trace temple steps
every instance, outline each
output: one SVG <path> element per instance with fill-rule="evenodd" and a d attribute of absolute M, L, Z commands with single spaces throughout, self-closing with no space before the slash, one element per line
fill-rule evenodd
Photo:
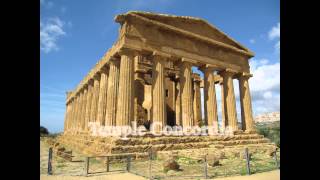
<path fill-rule="evenodd" d="M 151 149 L 158 151 L 176 150 L 187 149 L 194 149 L 214 147 L 225 147 L 242 145 L 259 144 L 270 144 L 270 140 L 266 138 L 262 135 L 256 134 L 239 134 L 232 136 L 182 136 L 176 137 L 172 136 L 152 137 L 132 137 L 126 140 L 113 137 L 97 137 L 82 135 L 63 135 L 58 137 L 58 141 L 63 144 L 75 150 L 84 154 L 91 155 L 100 155 L 120 153 L 136 153 L 147 152 Z"/>

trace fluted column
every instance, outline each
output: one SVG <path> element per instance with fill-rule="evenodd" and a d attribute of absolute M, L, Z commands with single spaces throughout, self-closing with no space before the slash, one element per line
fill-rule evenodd
<path fill-rule="evenodd" d="M 70 115 L 68 119 L 69 119 L 68 122 L 67 127 L 68 125 L 68 130 L 69 132 L 71 128 L 72 129 L 73 114 L 74 110 L 74 99 L 73 97 L 70 101 L 72 102 L 70 102 L 71 106 L 70 111 Z"/>
<path fill-rule="evenodd" d="M 216 128 L 217 131 L 218 129 L 218 122 L 217 109 L 216 94 L 214 78 L 214 71 L 212 68 L 208 68 L 208 67 L 203 69 L 204 77 L 204 108 L 205 120 L 208 126 L 210 126 Z"/>
<path fill-rule="evenodd" d="M 121 55 L 120 67 L 119 82 L 119 87 L 116 118 L 116 125 L 119 126 L 126 126 L 130 125 L 130 122 L 133 121 L 133 116 L 134 92 L 134 87 L 133 89 L 134 81 L 134 73 L 133 69 L 134 61 L 133 59 L 134 57 L 133 53 L 129 50 L 125 50 L 127 51 L 122 51 L 118 53 Z"/>
<path fill-rule="evenodd" d="M 201 99 L 200 84 L 200 80 L 194 80 L 193 86 L 194 88 L 194 97 L 193 95 L 194 99 L 193 101 L 194 113 L 194 125 L 200 125 L 198 124 L 202 121 L 201 104 Z"/>
<path fill-rule="evenodd" d="M 94 81 L 94 85 L 93 85 L 91 106 L 90 110 L 91 108 L 90 117 L 90 122 L 97 122 L 97 111 L 99 95 L 100 85 L 100 73 L 96 73 L 98 74 L 95 74 L 93 79 Z"/>
<path fill-rule="evenodd" d="M 191 68 L 192 66 L 190 62 L 185 61 L 181 63 L 180 70 L 180 76 L 181 96 L 181 100 L 182 108 L 181 106 L 182 112 L 182 126 L 185 127 L 189 127 L 193 125 L 193 106 L 192 87 L 192 78 L 191 76 L 192 72 Z"/>
<path fill-rule="evenodd" d="M 88 124 L 90 120 L 91 109 L 92 99 L 93 84 L 93 80 L 89 80 L 88 83 L 87 88 L 88 88 L 87 92 L 86 101 L 87 101 L 86 105 L 84 125 L 84 130 L 88 131 Z"/>
<path fill-rule="evenodd" d="M 75 95 L 73 99 L 73 107 L 72 116 L 72 120 L 70 126 L 72 130 L 73 132 L 75 127 L 74 126 L 76 121 L 76 117 L 77 105 L 77 95 Z"/>
<path fill-rule="evenodd" d="M 242 130 L 243 130 L 247 132 L 255 132 L 254 121 L 253 122 L 252 109 L 251 98 L 248 80 L 251 76 L 252 75 L 246 74 L 241 74 L 238 79 L 239 79 L 240 100 L 241 108 L 241 112 Z"/>
<path fill-rule="evenodd" d="M 224 87 L 222 82 L 220 83 L 218 84 L 220 84 L 221 92 L 221 113 L 222 111 L 221 115 L 221 119 L 222 117 L 221 122 L 221 130 L 224 131 L 226 126 L 228 126 L 228 122 L 226 120 L 224 100 L 224 90 L 223 86 Z"/>
<path fill-rule="evenodd" d="M 239 128 L 238 128 L 236 112 L 236 106 L 234 90 L 233 81 L 233 77 L 235 73 L 235 72 L 229 70 L 225 70 L 220 73 L 223 78 L 224 92 L 224 102 L 225 112 L 226 118 L 228 122 L 228 126 L 225 127 L 227 128 L 229 127 L 231 131 L 236 132 L 234 131 L 238 131 Z"/>
<path fill-rule="evenodd" d="M 157 123 L 161 125 L 159 126 L 155 126 L 154 130 L 158 132 L 162 130 L 162 128 L 166 125 L 167 121 L 166 105 L 165 96 L 165 79 L 164 75 L 166 59 L 163 57 L 159 55 L 154 55 L 153 59 L 152 78 L 153 82 L 152 83 L 152 105 L 153 123 Z"/>
<path fill-rule="evenodd" d="M 133 118 L 135 122 L 138 122 L 139 116 L 139 104 L 141 104 L 143 100 L 142 96 L 139 94 L 143 94 L 144 93 L 144 89 L 141 89 L 141 92 L 140 89 L 140 88 L 144 88 L 143 83 L 144 85 L 144 79 L 142 76 L 144 75 L 140 72 L 139 71 L 139 62 L 142 62 L 143 60 L 143 56 L 141 55 L 139 55 L 134 57 L 134 89 L 139 89 L 139 91 L 135 91 L 134 94 L 134 118 Z"/>
<path fill-rule="evenodd" d="M 97 121 L 100 122 L 100 125 L 105 125 L 105 114 L 106 110 L 107 92 L 107 86 L 108 80 L 107 69 L 105 68 L 101 70 L 100 86 L 99 95 L 98 104 L 97 117 Z"/>
<path fill-rule="evenodd" d="M 80 127 L 83 132 L 85 129 L 85 122 L 86 110 L 87 102 L 88 90 L 87 86 L 85 86 L 83 92 L 82 109 L 81 116 L 80 120 L 81 118 L 81 125 Z"/>
<path fill-rule="evenodd" d="M 77 131 L 80 131 L 81 129 L 82 118 L 83 108 L 83 98 L 84 94 L 83 90 L 80 90 L 81 92 L 80 91 L 79 104 L 78 118 L 77 123 Z"/>
<path fill-rule="evenodd" d="M 68 128 L 67 126 L 68 122 L 69 114 L 70 106 L 70 102 L 68 103 L 66 103 L 66 108 L 64 122 L 64 132 L 66 132 Z"/>
<path fill-rule="evenodd" d="M 175 109 L 176 119 L 176 125 L 182 125 L 181 118 L 181 93 L 180 80 L 176 81 L 176 105 Z"/>
<path fill-rule="evenodd" d="M 119 74 L 119 60 L 114 59 L 116 58 L 111 58 L 109 62 L 109 73 L 107 87 L 108 85 L 107 92 L 107 96 L 105 120 L 105 125 L 108 126 L 115 126 L 116 124 L 116 111 L 118 95 Z"/>
<path fill-rule="evenodd" d="M 78 130 L 77 129 L 78 116 L 79 112 L 79 102 L 80 98 L 79 94 L 76 95 L 75 104 L 75 109 L 74 113 L 73 126 L 72 126 L 74 131 Z"/>

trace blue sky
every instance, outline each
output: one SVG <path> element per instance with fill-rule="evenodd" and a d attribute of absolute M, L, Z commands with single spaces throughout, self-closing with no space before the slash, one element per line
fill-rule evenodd
<path fill-rule="evenodd" d="M 48 128 L 50 132 L 58 132 L 63 130 L 63 126 L 65 107 L 65 92 L 74 88 L 111 46 L 115 41 L 118 35 L 119 24 L 115 23 L 113 19 L 117 14 L 124 13 L 130 10 L 137 10 L 203 18 L 254 52 L 256 56 L 250 60 L 251 71 L 254 76 L 249 80 L 253 104 L 254 115 L 275 111 L 280 111 L 280 5 L 279 0 L 244 0 L 240 1 L 234 0 L 122 0 L 97 0 L 93 1 L 79 0 L 40 0 L 40 119 L 40 124 Z M 218 111 L 221 112 L 219 101 L 220 88 L 217 86 Z M 234 83 L 236 96 L 238 99 L 238 85 L 236 81 Z M 239 102 L 236 109 L 240 110 Z M 240 119 L 240 113 L 237 118 Z"/>

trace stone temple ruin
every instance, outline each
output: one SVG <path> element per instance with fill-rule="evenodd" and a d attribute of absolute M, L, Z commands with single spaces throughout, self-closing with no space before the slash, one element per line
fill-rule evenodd
<path fill-rule="evenodd" d="M 228 146 L 259 144 L 270 144 L 269 140 L 256 133 L 252 115 L 251 99 L 248 80 L 251 76 L 249 68 L 249 59 L 254 56 L 252 52 L 204 20 L 198 18 L 131 11 L 116 16 L 115 21 L 121 25 L 118 39 L 95 66 L 73 91 L 67 92 L 66 110 L 63 135 L 58 138 L 61 144 L 66 144 L 84 153 L 94 155 L 101 155 L 117 153 L 125 153 L 146 152 L 151 148 L 160 151 L 207 148 L 213 145 Z M 132 121 L 149 128 L 150 123 L 157 122 L 159 125 L 157 130 L 161 130 L 166 125 L 178 125 L 185 127 L 203 124 L 216 127 L 219 132 L 227 128 L 231 130 L 233 135 L 181 136 L 151 136 L 137 137 L 133 136 L 126 139 L 115 137 L 99 137 L 90 135 L 88 124 L 93 121 L 103 126 L 130 126 Z M 236 112 L 236 103 L 233 84 L 233 78 L 239 81 L 241 111 L 241 128 L 238 127 Z M 220 84 L 222 99 L 222 122 L 218 124 L 218 119 L 215 84 Z M 203 79 L 197 74 L 192 72 L 192 67 L 196 67 L 204 73 Z M 200 88 L 204 88 L 204 102 L 201 102 Z M 204 118 L 201 112 L 201 103 L 204 103 Z"/>

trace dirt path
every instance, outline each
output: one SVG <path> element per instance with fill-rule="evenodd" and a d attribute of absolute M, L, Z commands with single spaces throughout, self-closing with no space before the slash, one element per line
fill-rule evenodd
<path fill-rule="evenodd" d="M 80 176 L 53 176 L 41 175 L 40 178 L 42 180 L 118 180 L 122 179 L 131 180 L 145 180 L 147 179 L 133 174 L 127 173 L 110 173 L 106 175 L 100 175 L 88 177 Z M 276 170 L 274 171 L 267 172 L 256 174 L 255 174 L 248 176 L 239 176 L 220 178 L 215 178 L 215 180 L 280 180 L 280 170 Z"/>
<path fill-rule="evenodd" d="M 267 172 L 255 174 L 248 176 L 237 176 L 231 177 L 219 178 L 215 178 L 215 180 L 280 180 L 280 170 L 275 170 L 273 171 Z"/>
<path fill-rule="evenodd" d="M 130 173 L 122 172 L 114 172 L 102 174 L 96 174 L 93 176 L 87 176 L 89 177 L 82 176 L 84 171 L 82 162 L 69 162 L 62 159 L 53 159 L 54 167 L 61 166 L 58 168 L 54 168 L 54 175 L 50 176 L 46 175 L 47 171 L 48 151 L 48 145 L 42 141 L 40 141 L 40 179 L 43 180 L 101 180 L 116 180 L 120 179 L 135 180 L 145 180 L 147 179 Z M 214 180 L 280 180 L 280 170 L 275 170 L 273 171 L 255 174 L 248 176 L 238 176 L 218 178 L 214 178 Z"/>
<path fill-rule="evenodd" d="M 127 173 L 116 173 L 118 174 L 113 174 L 93 176 L 89 177 L 79 176 L 52 176 L 42 175 L 40 176 L 40 180 L 123 180 L 121 179 L 128 180 L 147 180 L 144 178 L 133 174 Z"/>

